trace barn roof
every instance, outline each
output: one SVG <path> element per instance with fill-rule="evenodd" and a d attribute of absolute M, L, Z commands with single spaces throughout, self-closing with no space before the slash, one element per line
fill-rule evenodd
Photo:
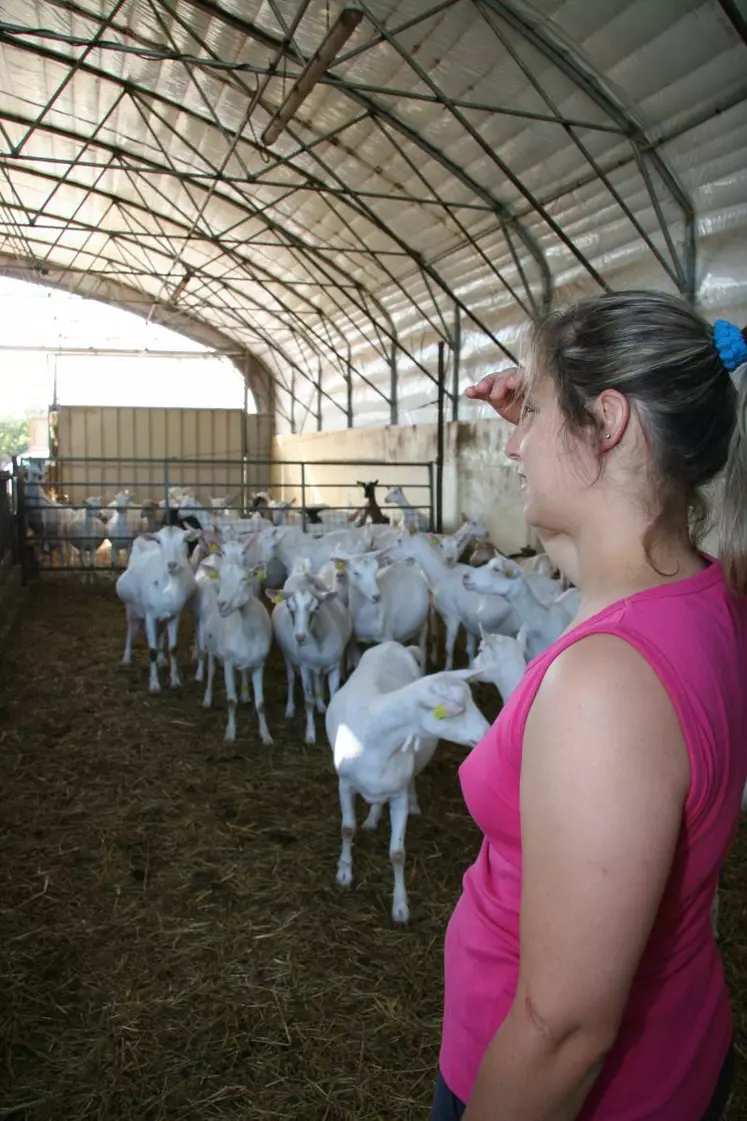
<path fill-rule="evenodd" d="M 542 309 L 583 292 L 642 284 L 681 292 L 722 313 L 747 318 L 747 6 L 740 0 L 366 0 L 344 9 L 339 0 L 4 0 L 0 12 L 0 265 L 3 271 L 122 304 L 238 356 L 265 407 L 274 408 L 279 429 L 429 419 L 435 394 L 440 341 L 449 394 L 492 366 L 513 360 L 519 326 Z M 314 73 L 314 53 L 341 29 L 341 38 Z M 298 79 L 313 86 L 298 106 L 293 105 Z"/>

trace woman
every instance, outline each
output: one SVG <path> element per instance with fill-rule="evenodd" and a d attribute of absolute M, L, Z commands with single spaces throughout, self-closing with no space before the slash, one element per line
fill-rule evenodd
<path fill-rule="evenodd" d="M 535 325 L 523 374 L 487 378 L 470 391 L 517 425 L 506 450 L 518 466 L 527 521 L 538 529 L 553 560 L 582 590 L 581 610 L 571 629 L 532 663 L 492 730 L 459 769 L 465 803 L 485 836 L 478 858 L 468 872 L 446 935 L 444 1027 L 432 1121 L 715 1121 L 723 1112 L 731 1081 L 731 1021 L 722 968 L 709 919 L 719 871 L 737 826 L 747 769 L 747 589 L 747 391 L 747 342 L 738 328 L 720 321 L 714 329 L 676 298 L 649 292 L 622 292 L 591 299 Z M 697 551 L 689 529 L 700 508 L 699 489 L 727 467 L 719 563 Z"/>

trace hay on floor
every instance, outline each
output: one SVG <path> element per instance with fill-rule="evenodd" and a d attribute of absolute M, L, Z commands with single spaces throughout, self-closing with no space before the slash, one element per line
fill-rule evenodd
<path fill-rule="evenodd" d="M 214 711 L 204 713 L 188 660 L 191 632 L 181 637 L 185 689 L 149 697 L 144 646 L 129 670 L 118 665 L 124 638 L 123 612 L 108 578 L 82 589 L 77 578 L 46 578 L 33 592 L 3 657 L 0 691 L 0 746 L 2 750 L 0 924 L 0 1119 L 16 1121 L 211 1121 L 297 1121 L 381 1121 L 386 1117 L 426 1121 L 436 1064 L 441 1014 L 442 932 L 479 838 L 464 810 L 455 775 L 463 750 L 444 744 L 419 783 L 424 816 L 409 824 L 407 877 L 413 918 L 407 930 L 391 926 L 387 819 L 377 834 L 357 836 L 355 886 L 346 893 L 334 884 L 339 838 L 337 788 L 320 717 L 317 748 L 304 747 L 302 712 L 289 727 L 283 719 L 285 674 L 276 654 L 266 677 L 266 697 L 274 747 L 261 747 L 252 710 L 240 707 L 237 745 L 222 743 L 225 714 L 222 686 L 217 685 Z M 726 871 L 720 918 L 741 1049 L 747 1033 L 744 834 Z M 742 1074 L 731 1118 L 747 1117 L 747 1089 Z M 498 709 L 490 689 L 479 694 L 489 716 Z"/>

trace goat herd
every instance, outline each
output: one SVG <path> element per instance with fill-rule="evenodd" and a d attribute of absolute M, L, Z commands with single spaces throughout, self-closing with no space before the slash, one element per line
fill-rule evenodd
<path fill-rule="evenodd" d="M 371 807 L 363 828 L 376 828 L 385 802 L 390 808 L 394 922 L 410 918 L 404 875 L 406 825 L 409 814 L 419 812 L 414 782 L 443 738 L 471 748 L 489 729 L 471 694 L 470 682 L 491 681 L 505 700 L 519 682 L 527 662 L 556 639 L 576 615 L 579 592 L 553 576 L 551 563 L 544 553 L 518 563 L 490 546 L 482 521 L 467 518 L 453 535 L 429 533 L 398 487 L 394 499 L 403 512 L 400 526 L 373 520 L 374 484 L 365 484 L 367 505 L 347 527 L 330 531 L 318 522 L 311 533 L 288 521 L 287 503 L 279 512 L 284 524 L 275 524 L 267 495 L 250 517 L 231 516 L 216 499 L 209 513 L 193 495 L 172 489 L 159 526 L 143 511 L 133 519 L 126 492 L 116 496 L 111 521 L 91 533 L 92 519 L 101 517 L 101 503 L 91 499 L 67 531 L 55 524 L 38 479 L 29 479 L 40 521 L 31 527 L 49 542 L 64 536 L 81 550 L 94 549 L 100 533 L 126 555 L 126 567 L 116 580 L 116 592 L 125 605 L 127 628 L 123 662 L 130 665 L 134 638 L 144 630 L 150 652 L 149 689 L 160 692 L 159 667 L 169 664 L 171 686 L 181 685 L 177 656 L 178 628 L 185 608 L 195 622 L 196 681 L 205 681 L 204 706 L 211 707 L 216 660 L 223 665 L 228 711 L 225 739 L 236 737 L 237 673 L 242 701 L 250 701 L 250 679 L 261 741 L 272 744 L 263 698 L 263 672 L 274 639 L 283 656 L 287 674 L 286 720 L 294 716 L 296 677 L 302 681 L 308 744 L 316 743 L 315 711 L 323 714 L 339 783 L 343 838 L 336 879 L 342 886 L 352 883 L 352 847 L 356 826 L 354 800 L 358 793 Z M 464 628 L 469 667 L 454 670 L 455 641 Z M 439 663 L 438 621 L 445 627 L 445 668 L 427 673 Z M 467 565 L 458 559 L 477 540 L 480 550 Z"/>

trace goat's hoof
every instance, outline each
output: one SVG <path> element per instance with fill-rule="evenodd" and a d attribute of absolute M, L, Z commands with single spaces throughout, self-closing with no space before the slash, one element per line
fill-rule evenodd
<path fill-rule="evenodd" d="M 408 812 L 409 816 L 421 816 L 422 812 L 420 807 L 418 803 L 414 803 L 408 806 Z"/>
<path fill-rule="evenodd" d="M 120 664 L 124 666 L 129 666 L 131 665 L 132 661 L 131 657 L 129 657 L 123 656 Z"/>
<path fill-rule="evenodd" d="M 231 743 L 235 742 L 236 736 L 235 731 L 230 731 L 230 730 L 225 733 L 224 742 Z"/>
<path fill-rule="evenodd" d="M 261 742 L 266 746 L 272 746 L 274 742 L 272 736 L 268 733 L 264 734 L 260 733 Z"/>
<path fill-rule="evenodd" d="M 392 919 L 394 923 L 401 924 L 408 924 L 410 916 L 409 907 L 406 902 L 401 902 L 394 905 L 392 911 Z"/>
<path fill-rule="evenodd" d="M 352 867 L 346 865 L 339 867 L 336 877 L 336 882 L 339 886 L 346 887 L 351 886 L 353 878 Z"/>
<path fill-rule="evenodd" d="M 211 709 L 212 705 L 212 699 L 207 698 L 202 701 L 202 707 L 207 710 Z"/>
<path fill-rule="evenodd" d="M 315 734 L 307 733 L 304 738 L 305 745 L 314 746 L 316 742 L 316 738 Z"/>
<path fill-rule="evenodd" d="M 380 819 L 376 818 L 367 817 L 364 821 L 362 825 L 362 829 L 369 832 L 377 830 L 379 820 Z"/>
<path fill-rule="evenodd" d="M 161 689 L 160 684 L 156 683 L 152 683 L 149 687 L 150 694 L 155 695 L 161 693 Z"/>
<path fill-rule="evenodd" d="M 165 668 L 168 664 L 168 659 L 164 654 L 159 655 L 157 660 L 157 664 L 159 668 Z"/>
<path fill-rule="evenodd" d="M 285 712 L 285 720 L 288 721 L 292 720 L 295 716 L 295 709 L 289 709 L 287 708 Z"/>

